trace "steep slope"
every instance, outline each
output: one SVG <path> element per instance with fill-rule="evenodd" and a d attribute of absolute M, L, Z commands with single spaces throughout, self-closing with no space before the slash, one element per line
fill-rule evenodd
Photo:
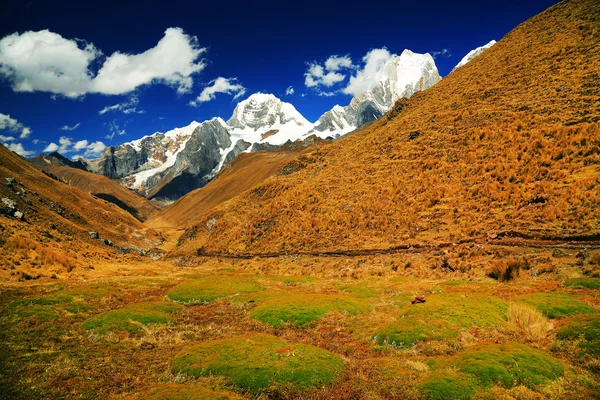
<path fill-rule="evenodd" d="M 368 122 L 378 119 L 390 109 L 398 99 L 411 97 L 416 92 L 427 89 L 439 82 L 441 78 L 433 59 L 430 54 L 416 54 L 409 50 L 404 50 L 400 56 L 395 56 L 378 70 L 375 77 L 377 85 L 364 93 L 353 98 L 348 106 L 344 107 L 337 105 L 320 117 L 311 133 L 317 134 L 321 137 L 343 135 L 354 130 Z"/>
<path fill-rule="evenodd" d="M 494 40 L 492 40 L 483 46 L 481 46 L 471 51 L 464 56 L 459 63 L 455 66 L 451 72 L 465 65 L 481 54 L 485 51 L 492 47 L 497 42 Z"/>
<path fill-rule="evenodd" d="M 387 115 L 363 131 L 315 151 L 311 162 L 293 174 L 269 178 L 258 186 L 215 208 L 181 238 L 180 253 L 203 252 L 227 252 L 239 254 L 314 252 L 354 249 L 384 249 L 389 247 L 499 238 L 506 236 L 540 238 L 599 235 L 600 231 L 600 40 L 600 3 L 594 0 L 573 0 L 560 3 L 517 27 L 494 46 L 428 90 L 398 102 Z"/>
<path fill-rule="evenodd" d="M 298 161 L 297 157 L 300 156 L 299 161 L 303 163 L 310 158 L 310 153 L 328 142 L 316 139 L 316 142 L 310 141 L 310 148 L 308 143 L 296 142 L 296 146 L 284 146 L 274 151 L 264 151 L 240 154 L 234 161 L 221 171 L 217 177 L 205 186 L 187 194 L 158 214 L 146 221 L 146 226 L 162 231 L 175 229 L 179 230 L 193 226 L 206 212 L 232 198 L 242 192 L 254 187 L 269 177 L 276 175 L 286 175 L 294 172 L 302 166 Z"/>
<path fill-rule="evenodd" d="M 48 277 L 52 274 L 67 274 L 77 267 L 90 268 L 96 260 L 121 251 L 115 246 L 143 249 L 151 249 L 160 243 L 160 236 L 154 231 L 145 227 L 130 214 L 110 203 L 51 178 L 36 169 L 19 156 L 0 145 L 0 279 L 29 279 L 44 275 Z"/>
<path fill-rule="evenodd" d="M 144 221 L 159 212 L 160 208 L 140 195 L 128 189 L 116 182 L 104 176 L 65 166 L 55 165 L 51 164 L 41 169 L 67 184 L 114 204 L 124 210 L 128 212 L 140 221 Z"/>

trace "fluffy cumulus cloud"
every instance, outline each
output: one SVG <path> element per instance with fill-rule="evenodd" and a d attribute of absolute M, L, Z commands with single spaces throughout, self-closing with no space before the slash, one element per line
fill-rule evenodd
<path fill-rule="evenodd" d="M 289 86 L 286 90 L 285 94 L 288 95 L 293 95 L 295 92 L 294 88 L 291 86 Z"/>
<path fill-rule="evenodd" d="M 15 143 L 5 143 L 4 145 L 10 150 L 18 154 L 23 157 L 28 157 L 33 155 L 36 153 L 33 151 L 29 151 L 25 149 L 21 143 L 13 142 Z"/>
<path fill-rule="evenodd" d="M 117 52 L 105 58 L 100 50 L 92 44 L 79 39 L 67 39 L 56 33 L 45 30 L 36 32 L 30 31 L 20 34 L 16 33 L 0 39 L 0 76 L 9 82 L 14 92 L 48 92 L 69 97 L 77 97 L 90 93 L 99 93 L 113 95 L 128 93 L 140 86 L 160 82 L 176 88 L 179 93 L 185 93 L 191 90 L 193 83 L 192 75 L 203 70 L 206 64 L 200 57 L 207 50 L 199 46 L 196 37 L 186 35 L 181 28 L 169 28 L 156 46 L 140 54 L 129 54 Z M 91 67 L 102 64 L 96 74 Z"/>
<path fill-rule="evenodd" d="M 134 95 L 130 96 L 128 100 L 122 103 L 117 104 L 110 106 L 108 106 L 98 112 L 101 115 L 105 114 L 108 112 L 117 112 L 115 111 L 121 112 L 125 114 L 133 114 L 131 113 L 139 114 L 143 114 L 146 112 L 143 110 L 138 110 L 137 107 L 139 104 L 139 100 L 138 96 Z"/>
<path fill-rule="evenodd" d="M 19 135 L 19 138 L 24 139 L 29 138 L 31 133 L 31 129 L 25 126 L 21 123 L 15 119 L 10 117 L 11 116 L 0 113 L 0 130 L 7 130 L 11 132 Z"/>
<path fill-rule="evenodd" d="M 78 123 L 71 127 L 67 126 L 69 125 L 64 125 L 63 127 L 59 128 L 59 130 L 64 131 L 73 131 L 79 128 L 80 124 L 81 123 Z"/>
<path fill-rule="evenodd" d="M 43 152 L 48 153 L 56 151 L 64 155 L 70 153 L 79 153 L 83 152 L 83 154 L 78 154 L 78 156 L 82 156 L 86 158 L 99 157 L 106 147 L 104 143 L 100 141 L 90 143 L 86 140 L 75 141 L 71 138 L 63 136 L 59 138 L 59 143 L 57 144 L 53 142 L 49 144 L 44 148 Z"/>
<path fill-rule="evenodd" d="M 318 94 L 322 96 L 331 96 L 336 94 L 336 90 L 331 90 L 325 91 L 321 89 L 323 87 L 330 88 L 346 80 L 348 74 L 356 68 L 351 59 L 348 55 L 344 56 L 332 55 L 324 63 L 315 62 L 307 63 L 307 70 L 304 75 L 305 77 L 305 86 L 312 89 Z"/>
<path fill-rule="evenodd" d="M 246 91 L 245 87 L 238 83 L 237 78 L 226 78 L 220 77 L 208 83 L 210 84 L 205 87 L 197 98 L 189 103 L 192 106 L 196 106 L 200 104 L 214 99 L 217 93 L 232 94 L 234 95 L 234 100 L 244 95 Z"/>
<path fill-rule="evenodd" d="M 395 55 L 390 53 L 385 47 L 380 49 L 374 49 L 368 52 L 363 58 L 364 65 L 362 69 L 357 70 L 356 74 L 350 78 L 348 85 L 342 90 L 343 93 L 355 96 L 360 95 L 376 86 L 378 82 L 378 77 L 382 71 Z"/>

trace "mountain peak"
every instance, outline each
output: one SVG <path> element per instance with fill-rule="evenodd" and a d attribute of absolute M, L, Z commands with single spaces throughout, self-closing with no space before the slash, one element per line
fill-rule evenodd
<path fill-rule="evenodd" d="M 451 72 L 465 65 L 491 47 L 497 43 L 494 39 L 490 41 L 486 45 L 475 48 L 477 49 L 472 50 L 466 55 L 463 58 L 453 69 Z"/>

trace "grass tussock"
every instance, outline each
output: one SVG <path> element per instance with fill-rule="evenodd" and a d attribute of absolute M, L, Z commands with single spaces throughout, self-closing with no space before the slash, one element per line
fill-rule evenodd
<path fill-rule="evenodd" d="M 153 387 L 134 394 L 127 397 L 128 400 L 241 400 L 244 398 L 232 392 L 215 391 L 200 384 L 188 383 L 186 384 L 160 384 Z"/>
<path fill-rule="evenodd" d="M 491 278 L 502 282 L 506 282 L 514 279 L 519 276 L 521 270 L 529 269 L 528 261 L 524 258 L 518 259 L 511 258 L 513 259 L 503 260 L 497 261 L 492 264 L 486 272 L 486 275 Z"/>
<path fill-rule="evenodd" d="M 593 357 L 600 357 L 600 314 L 577 315 L 571 318 L 555 332 L 558 339 L 571 341 L 575 340 L 579 341 L 578 345 L 580 349 L 580 354 L 583 355 L 587 354 Z"/>
<path fill-rule="evenodd" d="M 553 326 L 539 310 L 532 306 L 519 303 L 510 303 L 508 307 L 507 314 L 508 321 L 518 326 L 522 331 L 526 333 L 527 337 L 533 340 L 540 340 L 545 339 L 549 331 L 553 329 Z"/>

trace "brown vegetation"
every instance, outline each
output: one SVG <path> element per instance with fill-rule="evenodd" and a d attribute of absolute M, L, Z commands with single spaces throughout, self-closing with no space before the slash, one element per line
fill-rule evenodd
<path fill-rule="evenodd" d="M 574 0 L 560 3 L 516 28 L 491 49 L 464 67 L 454 72 L 432 88 L 418 94 L 408 101 L 397 115 L 382 119 L 366 129 L 329 146 L 314 149 L 304 155 L 310 160 L 295 172 L 272 177 L 203 214 L 194 212 L 192 219 L 201 218 L 192 235 L 187 235 L 180 253 L 191 253 L 202 247 L 207 252 L 249 253 L 315 251 L 380 248 L 422 243 L 451 243 L 466 239 L 490 239 L 511 236 L 548 237 L 597 235 L 600 231 L 600 94 L 598 87 L 600 72 L 600 3 L 588 0 Z M 409 141 L 409 134 L 417 129 L 422 133 L 418 138 Z M 204 226 L 212 220 L 210 232 Z"/>

